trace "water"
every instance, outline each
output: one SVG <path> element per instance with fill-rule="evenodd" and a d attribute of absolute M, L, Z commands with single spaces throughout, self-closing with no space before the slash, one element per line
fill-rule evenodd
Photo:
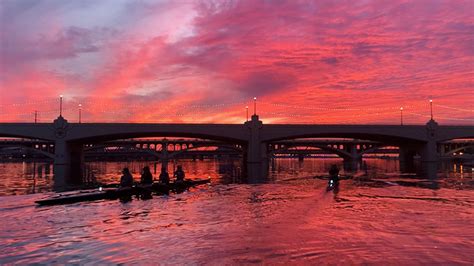
<path fill-rule="evenodd" d="M 276 160 L 269 183 L 255 185 L 231 183 L 240 179 L 234 176 L 237 163 L 211 161 L 181 162 L 191 178 L 211 176 L 212 184 L 197 187 L 185 193 L 166 196 L 155 196 L 150 200 L 136 200 L 126 203 L 115 201 L 99 201 L 47 207 L 36 207 L 33 202 L 51 192 L 29 193 L 50 190 L 52 177 L 47 165 L 26 163 L 0 164 L 1 176 L 8 186 L 0 187 L 1 193 L 10 195 L 0 197 L 1 230 L 0 235 L 0 263 L 102 263 L 219 264 L 393 264 L 474 264 L 474 180 L 471 168 L 459 165 L 447 165 L 436 182 L 422 179 L 412 175 L 403 175 L 398 172 L 398 162 L 394 160 L 367 160 L 367 171 L 352 174 L 355 178 L 341 181 L 340 193 L 325 192 L 326 181 L 311 177 L 324 174 L 330 164 L 341 161 L 327 160 L 306 160 L 302 163 L 294 160 Z M 118 181 L 117 173 L 124 163 L 91 163 L 98 180 Z M 136 172 L 143 166 L 142 162 L 126 164 Z M 41 165 L 41 174 L 31 170 Z"/>

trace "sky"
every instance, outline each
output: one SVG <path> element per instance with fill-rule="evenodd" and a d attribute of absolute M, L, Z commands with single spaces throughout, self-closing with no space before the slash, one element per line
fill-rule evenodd
<path fill-rule="evenodd" d="M 243 123 L 246 119 L 246 105 L 250 115 L 254 113 L 254 97 L 256 97 L 257 113 L 264 123 L 385 124 L 424 124 L 430 119 L 430 98 L 433 102 L 434 119 L 441 124 L 474 124 L 474 1 L 338 0 L 300 1 L 296 0 L 200 1 L 182 0 L 166 1 L 136 0 L 1 0 L 0 5 L 0 122 L 33 122 L 35 110 L 38 122 L 50 122 L 58 115 L 59 95 L 63 95 L 63 116 L 71 122 L 77 122 L 80 108 L 82 122 L 144 122 Z"/>

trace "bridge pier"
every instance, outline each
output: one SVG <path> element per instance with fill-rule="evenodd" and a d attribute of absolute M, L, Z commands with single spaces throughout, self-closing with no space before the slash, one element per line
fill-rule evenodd
<path fill-rule="evenodd" d="M 437 174 L 437 170 L 439 161 L 439 157 L 437 149 L 437 140 L 436 142 L 438 131 L 438 123 L 431 119 L 426 125 L 427 142 L 424 144 L 420 150 L 421 160 L 422 172 L 427 178 L 432 179 L 436 178 Z"/>
<path fill-rule="evenodd" d="M 343 161 L 343 166 L 346 171 L 356 171 L 359 169 L 359 165 L 361 162 L 361 160 L 356 158 L 344 158 Z"/>
<path fill-rule="evenodd" d="M 421 161 L 422 173 L 426 178 L 433 179 L 437 177 L 437 172 L 439 161 L 439 157 L 437 151 L 437 145 L 436 141 L 432 140 L 430 140 L 425 144 L 424 144 L 422 149 L 421 152 Z"/>
<path fill-rule="evenodd" d="M 358 153 L 356 144 L 349 144 L 344 147 L 346 152 L 349 153 L 349 156 L 343 157 L 344 162 L 343 160 L 344 169 L 350 171 L 357 171 L 362 160 L 362 155 Z"/>
<path fill-rule="evenodd" d="M 162 169 L 166 169 L 167 172 L 168 168 L 169 157 L 168 146 L 168 141 L 165 139 L 162 143 L 162 149 L 160 161 L 161 161 L 161 166 L 160 173 L 164 172 L 162 170 Z"/>
<path fill-rule="evenodd" d="M 61 139 L 55 141 L 55 148 L 54 167 L 53 171 L 54 175 L 54 185 L 56 190 L 60 190 L 64 188 L 69 184 L 78 184 L 82 182 L 82 178 L 84 162 L 84 156 L 83 147 L 82 143 L 71 143 Z"/>
<path fill-rule="evenodd" d="M 302 162 L 304 161 L 304 157 L 306 157 L 302 154 L 300 154 L 298 155 L 298 159 L 301 163 Z"/>
<path fill-rule="evenodd" d="M 247 149 L 246 153 L 244 157 L 244 162 L 246 165 L 246 170 L 248 181 L 251 183 L 260 182 L 264 180 L 268 175 L 268 167 L 267 148 L 266 143 L 262 143 L 260 139 L 260 131 L 262 127 L 262 123 L 257 115 L 253 115 L 250 121 L 245 122 L 245 126 L 247 127 L 249 131 Z"/>
<path fill-rule="evenodd" d="M 360 160 L 361 156 L 358 152 L 357 150 L 357 146 L 354 144 L 349 144 L 349 146 L 348 146 L 352 161 L 353 160 L 358 160 L 356 161 Z"/>
<path fill-rule="evenodd" d="M 437 145 L 435 141 L 431 141 L 431 140 L 424 144 L 423 146 L 421 150 L 420 149 L 421 158 L 421 162 L 424 163 L 436 163 L 439 161 L 439 157 L 437 151 Z"/>
<path fill-rule="evenodd" d="M 54 189 L 59 191 L 64 189 L 69 184 L 77 184 L 81 183 L 83 178 L 84 154 L 82 143 L 78 142 L 67 141 L 66 136 L 70 128 L 70 126 L 66 119 L 60 116 L 53 121 L 54 134 L 55 138 L 54 153 L 54 164 L 53 168 L 54 178 Z"/>
<path fill-rule="evenodd" d="M 423 145 L 421 149 L 420 148 L 421 161 L 427 163 L 429 162 L 434 163 L 432 162 L 438 163 L 439 159 L 437 148 L 437 140 L 436 142 L 437 135 L 438 123 L 431 119 L 426 125 L 427 142 Z"/>

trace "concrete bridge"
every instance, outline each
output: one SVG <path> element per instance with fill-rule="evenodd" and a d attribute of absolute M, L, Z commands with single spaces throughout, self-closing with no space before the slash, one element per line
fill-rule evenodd
<path fill-rule="evenodd" d="M 0 123 L 0 136 L 45 140 L 54 142 L 54 156 L 55 174 L 58 182 L 70 181 L 81 174 L 84 154 L 84 145 L 129 138 L 159 137 L 163 136 L 197 138 L 215 140 L 243 147 L 244 169 L 249 180 L 259 180 L 267 175 L 270 144 L 281 141 L 304 138 L 352 138 L 369 140 L 383 143 L 388 146 L 395 146 L 400 147 L 400 160 L 410 160 L 416 154 L 421 155 L 421 161 L 426 164 L 438 163 L 439 157 L 439 144 L 454 139 L 474 138 L 474 126 L 441 126 L 432 119 L 425 125 L 406 125 L 402 126 L 390 125 L 308 125 L 286 124 L 263 124 L 255 114 L 251 119 L 243 124 L 158 124 L 144 123 L 140 124 L 124 123 L 70 123 L 61 116 L 52 123 Z M 352 156 L 357 156 L 352 148 L 348 153 Z"/>
<path fill-rule="evenodd" d="M 195 159 L 225 155 L 233 157 L 240 157 L 243 153 L 241 145 L 212 140 L 199 139 L 165 138 L 161 139 L 155 138 L 126 139 L 110 141 L 96 144 L 84 144 L 85 159 L 124 158 L 133 158 L 137 156 L 143 158 L 152 158 L 160 160 L 162 164 L 166 164 L 168 160 L 176 158 L 191 158 Z M 352 139 L 333 139 L 308 139 L 286 140 L 269 143 L 269 155 L 273 158 L 280 157 L 298 158 L 302 160 L 306 157 L 325 155 L 339 156 L 345 160 L 354 160 L 361 159 L 362 155 L 374 153 L 381 154 L 399 154 L 399 147 L 385 147 L 383 143 L 373 141 Z M 45 140 L 9 138 L 0 139 L 0 157 L 13 154 L 18 157 L 27 154 L 28 158 L 32 156 L 40 156 L 54 159 L 54 142 Z M 462 149 L 462 145 L 474 145 L 474 142 L 464 142 L 460 145 L 456 143 L 456 150 Z M 357 151 L 354 157 L 349 152 L 353 149 Z M 207 149 L 213 147 L 217 149 L 211 150 Z"/>
<path fill-rule="evenodd" d="M 104 158 L 127 157 L 139 156 L 152 157 L 165 163 L 170 159 L 178 157 L 195 158 L 199 158 L 203 156 L 212 157 L 223 155 L 241 156 L 243 152 L 241 145 L 212 140 L 199 139 L 165 138 L 161 139 L 154 138 L 124 139 L 91 144 L 84 144 L 85 157 L 99 159 Z M 274 157 L 277 155 L 291 155 L 302 160 L 307 156 L 316 155 L 326 155 L 330 154 L 341 157 L 345 160 L 354 160 L 361 159 L 362 155 L 373 153 L 385 153 L 398 154 L 398 147 L 387 147 L 382 143 L 373 141 L 353 139 L 333 139 L 307 139 L 287 140 L 277 141 L 269 143 L 268 148 L 269 156 Z M 33 155 L 40 155 L 54 159 L 54 142 L 46 140 L 9 138 L 0 139 L 0 156 L 11 151 L 17 153 Z M 470 144 L 474 145 L 474 143 L 467 142 L 460 145 L 456 144 L 456 150 L 462 149 L 462 145 Z M 211 147 L 217 148 L 214 150 L 203 150 L 200 148 L 209 148 Z"/>
<path fill-rule="evenodd" d="M 196 149 L 214 147 L 218 148 L 218 152 L 210 153 L 214 155 L 218 153 L 224 154 L 223 153 L 229 154 L 229 152 L 242 154 L 242 146 L 238 144 L 229 143 L 213 140 L 191 139 L 165 139 L 131 139 L 111 141 L 104 142 L 100 144 L 87 144 L 83 147 L 85 151 L 102 151 L 106 153 L 112 149 L 119 152 L 123 151 L 128 152 L 143 152 L 160 160 L 162 164 L 162 167 L 167 168 L 168 161 L 184 154 L 185 153 L 192 153 L 202 155 Z"/>

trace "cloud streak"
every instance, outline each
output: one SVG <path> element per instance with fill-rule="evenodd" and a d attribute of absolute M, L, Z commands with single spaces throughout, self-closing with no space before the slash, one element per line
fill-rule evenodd
<path fill-rule="evenodd" d="M 438 108 L 441 123 L 472 124 L 473 114 L 459 109 L 472 110 L 474 105 L 473 87 L 474 83 L 474 2 L 468 1 L 295 1 L 163 1 L 7 1 L 0 3 L 2 18 L 0 56 L 2 121 L 23 120 L 34 109 L 46 109 L 51 107 L 29 105 L 21 110 L 11 107 L 15 103 L 30 102 L 41 97 L 50 99 L 61 93 L 67 96 L 74 117 L 74 105 L 83 101 L 89 121 L 149 121 L 238 122 L 244 117 L 244 107 L 255 95 L 259 99 L 262 118 L 267 122 L 370 123 L 397 123 L 399 106 L 407 109 L 407 122 L 424 123 L 427 117 L 408 114 L 411 106 L 413 113 L 425 115 L 428 110 L 426 104 L 428 98 L 433 97 L 436 103 L 457 108 Z M 118 106 L 102 112 L 96 111 L 105 105 Z M 374 107 L 392 111 L 374 113 Z M 188 106 L 205 106 L 198 110 Z M 172 111 L 165 107 L 175 106 Z"/>

